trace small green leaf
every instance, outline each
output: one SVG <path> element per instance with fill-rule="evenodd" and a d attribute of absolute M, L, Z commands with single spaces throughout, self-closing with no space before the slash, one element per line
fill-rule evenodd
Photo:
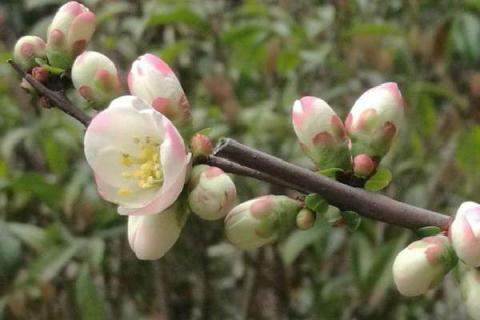
<path fill-rule="evenodd" d="M 360 225 L 361 221 L 361 218 L 359 214 L 353 211 L 342 211 L 340 214 L 344 220 L 348 230 L 352 232 L 356 231 Z"/>
<path fill-rule="evenodd" d="M 306 196 L 305 201 L 305 206 L 309 209 L 317 213 L 318 214 L 323 214 L 328 208 L 328 203 L 324 198 L 317 194 L 310 194 Z"/>
<path fill-rule="evenodd" d="M 319 170 L 318 173 L 325 176 L 330 177 L 335 177 L 337 173 L 345 171 L 343 169 L 339 168 L 329 168 L 327 169 Z"/>
<path fill-rule="evenodd" d="M 390 171 L 391 170 L 385 169 L 387 168 L 380 167 L 374 175 L 366 182 L 365 187 L 366 190 L 375 192 L 383 189 L 388 186 L 392 179 L 392 175 Z"/>
<path fill-rule="evenodd" d="M 201 129 L 201 130 L 197 132 L 197 134 L 201 134 L 207 136 L 209 135 L 212 129 L 213 128 L 208 127 L 207 128 Z"/>
<path fill-rule="evenodd" d="M 438 234 L 442 232 L 442 229 L 438 227 L 434 226 L 425 226 L 427 227 L 423 227 L 416 230 L 416 234 L 420 237 L 424 237 L 433 236 Z"/>
<path fill-rule="evenodd" d="M 35 61 L 38 64 L 50 73 L 54 75 L 59 75 L 65 72 L 65 70 L 61 68 L 48 65 L 44 60 L 40 58 L 36 58 Z"/>
<path fill-rule="evenodd" d="M 75 301 L 77 306 L 80 311 L 80 319 L 106 319 L 105 310 L 105 301 L 99 290 L 96 286 L 88 268 L 88 267 L 85 263 L 81 269 L 75 283 Z"/>

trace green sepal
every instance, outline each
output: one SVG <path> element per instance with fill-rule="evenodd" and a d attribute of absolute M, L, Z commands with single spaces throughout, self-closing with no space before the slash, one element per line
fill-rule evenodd
<path fill-rule="evenodd" d="M 441 233 L 442 231 L 442 229 L 438 227 L 434 226 L 425 226 L 427 227 L 422 227 L 415 230 L 416 235 L 421 238 L 427 237 L 430 236 L 434 236 Z"/>
<path fill-rule="evenodd" d="M 356 231 L 359 227 L 361 223 L 361 218 L 359 214 L 353 211 L 341 211 L 340 214 L 344 220 L 345 224 L 350 232 L 352 232 Z"/>
<path fill-rule="evenodd" d="M 326 212 L 328 209 L 329 205 L 327 201 L 321 196 L 317 194 L 310 194 L 305 197 L 305 198 L 304 202 L 306 207 L 314 212 L 318 214 L 322 214 Z"/>
<path fill-rule="evenodd" d="M 392 173 L 387 169 L 383 167 L 379 167 L 381 168 L 378 168 L 375 174 L 371 177 L 369 179 L 365 184 L 365 189 L 369 191 L 376 192 L 382 190 L 387 187 L 390 183 L 392 179 Z"/>

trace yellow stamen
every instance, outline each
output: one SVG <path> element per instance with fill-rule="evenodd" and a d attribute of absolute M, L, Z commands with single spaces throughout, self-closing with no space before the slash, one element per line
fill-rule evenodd
<path fill-rule="evenodd" d="M 151 137 L 146 136 L 143 141 L 138 138 L 134 138 L 134 143 L 138 145 L 140 149 L 138 156 L 134 156 L 127 153 L 122 153 L 120 161 L 122 165 L 128 168 L 135 167 L 133 168 L 122 172 L 122 176 L 127 179 L 134 179 L 139 187 L 143 189 L 151 188 L 163 184 L 163 173 L 159 154 L 160 150 L 160 144 L 152 141 Z M 129 195 L 133 191 L 127 188 L 119 188 L 118 193 L 125 196 Z"/>

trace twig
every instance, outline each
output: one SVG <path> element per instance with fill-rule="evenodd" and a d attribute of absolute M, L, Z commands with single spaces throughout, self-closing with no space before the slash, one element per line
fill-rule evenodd
<path fill-rule="evenodd" d="M 322 196 L 331 204 L 342 210 L 353 210 L 366 217 L 391 224 L 409 228 L 416 228 L 424 226 L 437 226 L 443 229 L 447 229 L 450 221 L 449 217 L 436 212 L 420 208 L 394 200 L 385 196 L 349 186 L 330 179 L 298 166 L 289 163 L 283 160 L 241 144 L 233 139 L 223 139 L 219 144 L 214 152 L 215 156 L 228 159 L 241 165 L 283 181 L 294 186 L 299 190 L 309 193 L 316 193 Z"/>
<path fill-rule="evenodd" d="M 19 75 L 27 81 L 34 88 L 42 95 L 46 97 L 58 108 L 65 113 L 76 119 L 86 127 L 87 127 L 92 118 L 77 107 L 65 96 L 64 92 L 51 90 L 31 75 L 26 72 L 16 63 L 11 59 L 7 61 L 17 73 Z"/>
<path fill-rule="evenodd" d="M 249 168 L 238 164 L 227 159 L 211 155 L 213 156 L 202 157 L 195 159 L 195 164 L 206 164 L 220 168 L 224 171 L 230 173 L 242 176 L 245 176 L 253 178 L 286 188 L 296 190 L 303 193 L 306 193 L 304 188 L 291 184 L 283 180 L 273 176 L 264 173 L 260 171 Z"/>

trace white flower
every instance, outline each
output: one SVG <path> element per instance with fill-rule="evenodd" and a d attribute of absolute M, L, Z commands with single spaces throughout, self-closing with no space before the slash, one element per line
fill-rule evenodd
<path fill-rule="evenodd" d="M 459 208 L 449 230 L 452 243 L 454 249 L 459 258 L 468 265 L 474 267 L 480 267 L 480 205 L 474 202 L 464 202 Z"/>
<path fill-rule="evenodd" d="M 190 161 L 190 154 L 186 152 L 185 146 L 182 138 L 173 124 L 165 117 L 140 98 L 132 96 L 123 96 L 112 101 L 108 107 L 94 118 L 88 127 L 85 135 L 84 144 L 86 158 L 95 175 L 98 192 L 104 199 L 119 205 L 118 212 L 122 214 L 136 215 L 153 214 L 161 212 L 173 204 L 183 189 Z"/>

